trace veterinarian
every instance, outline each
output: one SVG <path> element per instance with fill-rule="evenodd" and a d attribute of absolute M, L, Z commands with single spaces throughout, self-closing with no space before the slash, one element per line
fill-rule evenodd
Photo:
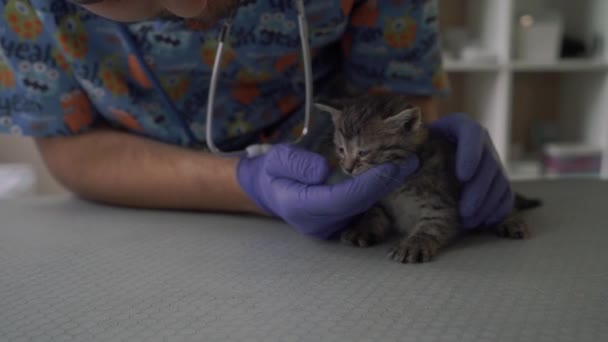
<path fill-rule="evenodd" d="M 416 171 L 417 159 L 400 166 L 386 164 L 352 179 L 328 186 L 329 162 L 321 155 L 285 142 L 292 141 L 303 131 L 305 80 L 296 1 L 286 0 L 131 0 L 0 0 L 0 131 L 33 137 L 50 172 L 68 189 L 85 199 L 133 207 L 253 213 L 281 218 L 299 232 L 320 238 L 329 238 Z M 411 95 L 413 103 L 421 107 L 432 129 L 450 139 L 457 147 L 457 175 L 464 185 L 460 211 L 465 226 L 471 228 L 500 221 L 513 206 L 513 194 L 485 129 L 463 114 L 439 114 L 436 97 L 446 92 L 448 86 L 438 43 L 437 4 L 432 0 L 306 0 L 304 5 L 311 53 L 315 95 L 328 95 L 330 81 L 342 74 L 348 87 L 362 91 L 383 91 Z M 269 152 L 255 157 L 221 157 L 205 151 L 208 94 L 220 29 L 232 12 L 232 27 L 218 65 L 221 69 L 214 102 L 214 142 L 225 150 L 238 150 L 255 143 L 275 144 Z M 314 141 L 314 124 L 323 121 L 315 117 L 310 135 Z"/>

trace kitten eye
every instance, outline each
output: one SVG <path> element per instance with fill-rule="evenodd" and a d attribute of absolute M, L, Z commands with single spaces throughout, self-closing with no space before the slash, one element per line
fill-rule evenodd
<path fill-rule="evenodd" d="M 339 147 L 338 150 L 338 151 L 340 154 L 344 154 L 345 151 L 343 147 Z"/>
<path fill-rule="evenodd" d="M 364 150 L 360 150 L 358 154 L 360 157 L 364 157 L 368 155 L 369 153 L 369 151 Z"/>

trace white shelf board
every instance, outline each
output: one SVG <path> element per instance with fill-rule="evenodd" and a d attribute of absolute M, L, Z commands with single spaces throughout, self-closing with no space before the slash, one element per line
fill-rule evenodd
<path fill-rule="evenodd" d="M 591 179 L 598 180 L 607 178 L 600 174 L 582 174 L 560 175 L 547 175 L 542 172 L 542 167 L 540 162 L 527 159 L 521 160 L 510 160 L 506 166 L 507 177 L 512 181 L 523 181 L 546 180 L 578 179 Z"/>
<path fill-rule="evenodd" d="M 564 59 L 553 63 L 549 63 L 525 61 L 515 61 L 511 62 L 510 67 L 514 72 L 571 72 L 594 71 L 608 71 L 608 60 L 586 59 Z"/>
<path fill-rule="evenodd" d="M 447 72 L 490 72 L 502 70 L 510 70 L 514 72 L 574 72 L 597 71 L 608 71 L 608 60 L 571 59 L 573 60 L 561 60 L 554 63 L 548 63 L 524 61 L 512 61 L 509 65 L 492 63 L 477 63 L 464 61 L 446 60 L 443 63 L 444 67 Z"/>
<path fill-rule="evenodd" d="M 507 164 L 507 176 L 512 180 L 539 180 L 544 178 L 542 171 L 542 167 L 540 162 L 532 160 L 526 159 L 524 160 L 510 160 Z"/>
<path fill-rule="evenodd" d="M 449 72 L 488 72 L 499 71 L 502 67 L 501 65 L 494 63 L 479 63 L 464 61 L 444 60 L 443 64 L 446 71 Z"/>

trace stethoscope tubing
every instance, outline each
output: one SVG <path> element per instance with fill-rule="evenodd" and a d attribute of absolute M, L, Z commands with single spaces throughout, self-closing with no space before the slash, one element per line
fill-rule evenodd
<path fill-rule="evenodd" d="M 206 127 L 206 144 L 210 152 L 222 157 L 253 157 L 265 153 L 272 147 L 268 144 L 250 145 L 245 150 L 229 151 L 224 151 L 215 145 L 213 127 L 215 100 L 220 73 L 222 57 L 226 41 L 230 35 L 230 30 L 236 12 L 236 8 L 225 21 L 219 34 L 218 43 L 209 86 L 207 104 Z M 201 145 L 201 143 L 194 135 L 188 124 L 162 86 L 159 80 L 146 62 L 137 46 L 131 33 L 125 24 L 117 23 L 128 49 L 140 63 L 144 73 L 160 97 L 161 103 L 169 115 L 181 126 L 187 137 L 189 145 Z M 305 83 L 305 119 L 303 128 L 300 135 L 293 143 L 298 143 L 309 133 L 312 113 L 314 91 L 311 56 L 308 27 L 303 0 L 295 0 L 298 13 L 298 25 L 301 44 Z"/>

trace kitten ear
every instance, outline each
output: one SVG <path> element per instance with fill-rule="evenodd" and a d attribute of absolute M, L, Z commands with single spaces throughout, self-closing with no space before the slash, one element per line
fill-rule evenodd
<path fill-rule="evenodd" d="M 322 112 L 326 112 L 330 114 L 334 120 L 342 114 L 342 110 L 340 110 L 328 103 L 324 103 L 318 102 L 313 104 L 315 107 Z"/>
<path fill-rule="evenodd" d="M 418 129 L 422 124 L 422 115 L 421 111 L 419 107 L 411 107 L 411 106 L 394 115 L 384 119 L 384 123 L 389 127 L 402 128 L 408 131 L 412 131 Z"/>

